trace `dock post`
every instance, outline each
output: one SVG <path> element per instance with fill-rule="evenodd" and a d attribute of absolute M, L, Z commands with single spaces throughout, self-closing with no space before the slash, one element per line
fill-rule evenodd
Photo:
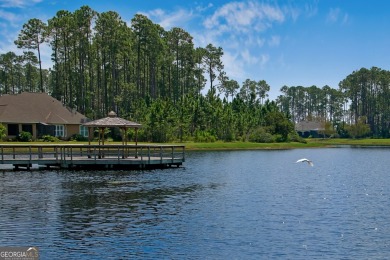
<path fill-rule="evenodd" d="M 38 147 L 38 158 L 43 158 L 43 154 L 42 149 L 43 151 L 42 147 Z"/>
<path fill-rule="evenodd" d="M 173 164 L 174 158 L 174 148 L 172 145 L 171 150 L 172 162 Z"/>

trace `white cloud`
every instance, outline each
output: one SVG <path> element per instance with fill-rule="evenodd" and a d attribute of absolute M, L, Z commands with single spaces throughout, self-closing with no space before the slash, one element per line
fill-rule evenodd
<path fill-rule="evenodd" d="M 44 0 L 0 0 L 0 7 L 9 8 L 11 7 L 22 8 L 34 5 L 34 4 L 42 2 Z"/>
<path fill-rule="evenodd" d="M 198 6 L 196 7 L 196 11 L 201 12 L 203 12 L 213 7 L 213 5 L 214 4 L 210 3 L 206 6 Z"/>
<path fill-rule="evenodd" d="M 256 39 L 256 43 L 258 47 L 260 47 L 264 46 L 265 40 L 263 38 L 257 37 Z"/>
<path fill-rule="evenodd" d="M 5 53 L 9 52 L 13 52 L 17 55 L 22 55 L 24 50 L 26 49 L 20 49 L 14 44 L 14 40 L 17 39 L 18 33 L 19 35 L 19 30 L 11 32 L 7 31 L 3 31 L 3 25 L 0 24 L 0 36 L 4 40 L 0 41 L 0 53 L 4 54 Z M 42 63 L 42 67 L 46 69 L 52 67 L 51 55 L 52 53 L 51 47 L 46 44 L 42 44 L 41 46 L 40 44 L 40 51 Z M 30 50 L 36 54 L 37 56 L 37 51 L 35 50 Z"/>
<path fill-rule="evenodd" d="M 235 32 L 247 33 L 253 30 L 260 32 L 272 27 L 273 23 L 277 22 L 279 23 L 284 22 L 285 16 L 280 8 L 276 6 L 272 6 L 268 4 L 261 3 L 250 1 L 246 2 L 233 2 L 226 4 L 218 9 L 215 13 L 204 21 L 204 25 L 207 29 L 220 31 L 222 33 L 234 31 Z"/>
<path fill-rule="evenodd" d="M 340 11 L 342 11 L 338 8 L 331 8 L 329 12 L 328 11 L 327 19 L 326 17 L 327 22 L 333 23 L 337 22 L 338 18 L 339 20 Z"/>
<path fill-rule="evenodd" d="M 13 42 L 5 41 L 0 41 L 0 53 L 3 54 L 9 52 L 13 52 L 17 54 L 21 53 L 22 52 L 18 49 L 17 49 L 16 45 L 13 44 Z"/>
<path fill-rule="evenodd" d="M 225 38 L 224 38 L 220 45 L 222 45 L 224 49 L 237 49 L 243 46 L 241 44 L 242 39 L 236 35 L 234 34 L 232 34 Z"/>
<path fill-rule="evenodd" d="M 272 47 L 279 46 L 280 44 L 280 36 L 273 35 L 268 41 L 268 45 Z"/>
<path fill-rule="evenodd" d="M 342 22 L 344 24 L 348 23 L 349 19 L 349 15 L 348 14 L 344 14 L 344 16 Z"/>
<path fill-rule="evenodd" d="M 21 23 L 20 25 L 21 18 L 17 15 L 0 10 L 0 39 L 1 37 L 0 46 L 0 53 L 3 53 L 11 51 L 16 53 L 20 52 L 14 43 L 14 40 L 18 38 L 17 37 L 19 33 L 21 28 Z"/>
<path fill-rule="evenodd" d="M 20 20 L 19 16 L 18 16 L 13 13 L 4 11 L 5 10 L 0 10 L 0 17 L 1 17 L 0 19 L 5 20 L 11 23 L 13 23 L 19 20 Z"/>
<path fill-rule="evenodd" d="M 241 57 L 242 57 L 244 62 L 248 65 L 248 64 L 251 65 L 255 64 L 259 61 L 256 57 L 252 55 L 250 51 L 247 49 L 246 49 L 241 52 Z"/>
<path fill-rule="evenodd" d="M 240 84 L 248 78 L 255 80 L 259 80 L 253 77 L 253 71 L 259 71 L 255 68 L 263 68 L 269 61 L 271 57 L 267 54 L 263 54 L 255 56 L 248 50 L 243 50 L 239 55 L 229 51 L 225 51 L 223 56 L 222 61 L 225 66 L 224 70 L 225 70 L 230 79 L 236 80 Z"/>
<path fill-rule="evenodd" d="M 162 26 L 165 30 L 169 30 L 173 27 L 183 27 L 183 24 L 189 21 L 193 16 L 193 15 L 192 11 L 188 11 L 184 9 L 179 9 L 173 12 L 169 13 L 161 9 L 156 9 L 149 12 L 145 13 L 144 14 L 156 23 Z"/>
<path fill-rule="evenodd" d="M 155 17 L 161 18 L 159 17 L 165 16 L 165 11 L 161 9 L 155 9 L 153 10 L 149 12 L 148 11 L 148 15 Z"/>
<path fill-rule="evenodd" d="M 280 46 L 282 37 L 281 35 L 274 33 L 270 33 L 270 28 L 283 23 L 288 19 L 295 21 L 301 15 L 309 16 L 316 12 L 314 5 L 304 9 L 286 5 L 281 7 L 267 2 L 265 3 L 244 0 L 241 2 L 234 2 L 228 3 L 218 8 L 204 20 L 203 24 L 205 28 L 204 32 L 199 32 L 194 38 L 206 43 L 211 43 L 216 46 L 223 46 L 224 54 L 222 59 L 227 75 L 231 78 L 241 82 L 248 78 L 253 78 L 253 75 L 258 75 L 267 71 L 267 67 L 271 65 L 271 55 L 274 51 L 268 49 Z M 277 27 L 273 31 L 278 32 Z M 281 62 L 276 59 L 276 63 Z"/>
<path fill-rule="evenodd" d="M 3 24 L 3 22 L 0 26 L 0 36 L 2 40 L 0 42 L 0 53 L 13 52 L 18 55 L 20 55 L 24 52 L 22 50 L 17 48 L 18 47 L 14 44 L 14 40 L 18 38 L 17 37 L 19 32 L 19 30 L 14 30 L 14 28 L 9 28 L 9 24 Z"/>
<path fill-rule="evenodd" d="M 280 54 L 277 60 L 277 63 L 278 67 L 283 68 L 288 68 L 288 65 L 286 64 L 284 54 L 282 54 L 284 53 Z"/>
<path fill-rule="evenodd" d="M 290 17 L 291 15 L 293 21 L 296 21 L 301 14 L 301 13 L 300 9 L 290 6 L 286 7 L 285 7 L 284 11 L 286 11 L 284 12 L 290 14 Z"/>
<path fill-rule="evenodd" d="M 238 58 L 238 55 L 232 53 L 228 51 L 225 51 L 223 57 L 222 56 L 222 61 L 224 65 L 224 69 L 229 77 L 229 78 L 234 79 L 238 81 L 243 80 L 245 73 L 244 65 L 241 59 Z"/>
<path fill-rule="evenodd" d="M 341 12 L 343 11 L 339 8 L 331 8 L 328 13 L 326 18 L 326 22 L 331 23 L 339 23 L 344 24 L 348 23 L 349 19 L 349 15 L 347 13 Z"/>
<path fill-rule="evenodd" d="M 263 67 L 269 62 L 270 58 L 271 57 L 267 54 L 264 54 L 260 55 L 260 66 Z"/>
<path fill-rule="evenodd" d="M 315 16 L 318 12 L 318 6 L 317 8 L 318 2 L 318 1 L 313 2 L 315 3 L 306 3 L 304 7 L 304 12 L 306 17 L 311 17 Z"/>

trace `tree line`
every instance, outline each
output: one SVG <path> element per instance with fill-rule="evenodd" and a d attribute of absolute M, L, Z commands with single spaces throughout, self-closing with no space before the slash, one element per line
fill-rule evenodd
<path fill-rule="evenodd" d="M 295 140 L 294 123 L 304 120 L 319 120 L 328 124 L 339 136 L 359 137 L 352 133 L 353 127 L 360 124 L 369 125 L 369 132 L 363 134 L 381 137 L 389 137 L 389 107 L 385 100 L 389 93 L 388 81 L 389 72 L 376 68 L 354 72 L 341 82 L 339 90 L 329 87 L 281 87 L 282 94 L 273 102 L 267 98 L 270 87 L 265 80 L 246 79 L 241 85 L 226 74 L 222 60 L 223 48 L 209 44 L 204 47 L 194 47 L 192 35 L 177 26 L 168 31 L 141 14 L 136 14 L 128 25 L 118 13 L 111 11 L 99 13 L 85 5 L 73 12 L 59 10 L 54 17 L 45 22 L 34 18 L 24 24 L 15 42 L 18 48 L 25 50 L 21 56 L 11 52 L 0 54 L 0 94 L 20 93 L 24 91 L 48 93 L 70 107 L 92 119 L 103 117 L 112 110 L 122 117 L 139 122 L 144 126 L 140 132 L 141 140 L 150 141 L 196 140 L 201 141 L 222 140 L 226 141 L 245 140 L 264 142 Z M 48 69 L 42 69 L 41 51 L 45 46 L 51 49 L 52 66 Z M 202 95 L 206 86 L 209 90 Z"/>
<path fill-rule="evenodd" d="M 289 115 L 294 122 L 298 122 L 306 120 L 317 120 L 326 123 L 333 132 L 333 133 L 343 137 L 365 137 L 390 138 L 390 72 L 373 66 L 371 69 L 364 68 L 354 71 L 339 83 L 339 88 L 336 89 L 325 86 L 321 88 L 314 86 L 309 87 L 295 86 L 289 87 L 284 85 L 281 89 L 282 94 L 277 99 L 278 106 L 284 113 Z"/>

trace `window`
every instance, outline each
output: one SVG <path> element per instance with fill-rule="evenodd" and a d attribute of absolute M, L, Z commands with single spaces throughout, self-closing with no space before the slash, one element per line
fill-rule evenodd
<path fill-rule="evenodd" d="M 58 137 L 65 137 L 64 125 L 55 125 L 55 136 Z"/>
<path fill-rule="evenodd" d="M 8 135 L 13 136 L 17 136 L 19 133 L 19 128 L 18 124 L 8 124 Z"/>
<path fill-rule="evenodd" d="M 31 133 L 32 135 L 33 133 L 33 126 L 30 124 L 23 124 L 22 127 L 22 131 Z"/>
<path fill-rule="evenodd" d="M 83 137 L 88 137 L 88 128 L 82 125 L 80 125 L 80 132 L 79 130 L 80 135 L 85 136 Z"/>

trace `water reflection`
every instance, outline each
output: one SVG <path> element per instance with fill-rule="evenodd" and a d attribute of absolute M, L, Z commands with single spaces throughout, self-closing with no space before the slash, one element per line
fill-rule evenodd
<path fill-rule="evenodd" d="M 65 255 L 72 259 L 164 258 L 171 259 L 189 258 L 194 259 L 256 259 L 260 258 L 323 259 L 385 259 L 389 253 L 390 229 L 390 204 L 389 149 L 361 149 L 340 148 L 336 149 L 311 149 L 276 151 L 189 152 L 184 168 L 149 171 L 100 171 L 96 172 L 80 171 L 34 171 L 30 172 L 0 171 L 0 245 L 38 245 L 43 259 L 59 259 Z M 295 163 L 297 158 L 308 157 L 315 162 L 315 167 Z"/>
<path fill-rule="evenodd" d="M 126 180 L 121 181 L 119 180 L 113 181 L 105 179 L 89 181 L 84 180 L 67 182 L 62 184 L 62 190 L 69 195 L 61 197 L 60 202 L 60 219 L 65 230 L 72 230 L 72 232 L 62 232 L 61 235 L 67 239 L 81 239 L 87 237 L 96 237 L 119 236 L 128 235 L 128 231 L 135 227 L 140 228 L 157 226 L 166 221 L 170 221 L 172 217 L 180 212 L 181 206 L 191 202 L 198 192 L 202 190 L 215 187 L 215 185 L 204 186 L 199 184 L 182 184 L 177 186 L 169 185 L 151 180 L 146 181 Z"/>

